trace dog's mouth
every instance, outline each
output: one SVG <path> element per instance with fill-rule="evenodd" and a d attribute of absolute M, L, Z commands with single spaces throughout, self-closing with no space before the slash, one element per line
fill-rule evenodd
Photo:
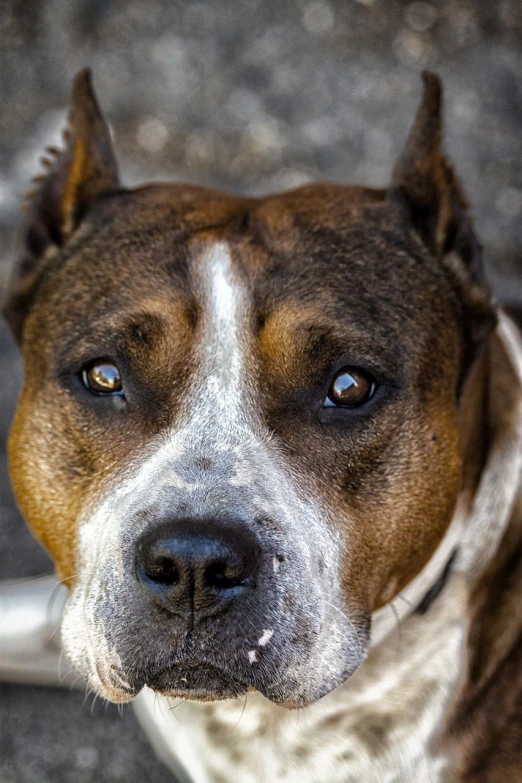
<path fill-rule="evenodd" d="M 146 685 L 153 690 L 165 696 L 200 701 L 211 701 L 235 698 L 245 694 L 250 686 L 240 681 L 222 669 L 206 662 L 177 662 L 167 666 L 147 679 Z"/>

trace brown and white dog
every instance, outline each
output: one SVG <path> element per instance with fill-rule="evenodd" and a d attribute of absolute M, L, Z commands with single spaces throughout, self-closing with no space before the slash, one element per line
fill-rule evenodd
<path fill-rule="evenodd" d="M 119 183 L 110 137 L 85 71 L 76 78 L 70 132 L 30 204 L 24 245 L 10 284 L 4 311 L 25 356 L 25 380 L 9 443 L 12 478 L 20 508 L 71 589 L 61 628 L 66 655 L 96 693 L 115 703 L 138 698 L 175 754 L 180 778 L 194 783 L 452 781 L 484 783 L 522 780 L 522 501 L 522 350 L 516 326 L 493 302 L 462 189 L 441 151 L 441 87 L 436 75 L 424 73 L 425 91 L 415 124 L 386 191 L 319 183 L 257 200 L 183 184 L 156 184 L 127 191 Z"/>

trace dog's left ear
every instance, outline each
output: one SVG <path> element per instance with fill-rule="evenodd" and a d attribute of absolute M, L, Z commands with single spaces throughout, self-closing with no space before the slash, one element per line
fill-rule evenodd
<path fill-rule="evenodd" d="M 90 71 L 86 68 L 75 77 L 68 130 L 64 134 L 66 144 L 63 150 L 49 149 L 52 159 L 43 159 L 49 171 L 36 179 L 38 186 L 28 198 L 27 217 L 20 236 L 19 256 L 10 279 L 3 311 L 16 338 L 20 342 L 23 322 L 38 280 L 47 260 L 59 249 L 67 244 L 96 198 L 119 187 L 117 167 L 108 126 L 100 110 L 92 87 Z"/>
<path fill-rule="evenodd" d="M 423 77 L 425 87 L 423 96 L 414 124 L 402 153 L 395 166 L 387 197 L 389 201 L 399 204 L 429 250 L 440 259 L 454 283 L 463 306 L 463 326 L 469 337 L 471 359 L 478 353 L 496 322 L 496 313 L 489 284 L 484 271 L 481 246 L 475 235 L 468 205 L 461 186 L 451 166 L 445 158 L 442 149 L 442 89 L 440 80 L 435 74 L 425 71 Z"/>

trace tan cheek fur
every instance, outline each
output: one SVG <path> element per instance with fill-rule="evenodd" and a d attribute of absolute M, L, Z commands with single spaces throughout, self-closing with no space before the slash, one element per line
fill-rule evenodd
<path fill-rule="evenodd" d="M 58 433 L 53 434 L 43 412 L 39 415 L 36 409 L 29 418 L 30 402 L 22 394 L 13 423 L 8 443 L 9 465 L 13 489 L 20 509 L 32 531 L 53 558 L 58 575 L 63 579 L 72 579 L 76 572 L 76 546 L 77 538 L 76 521 L 83 500 L 72 486 L 65 487 L 56 459 L 42 457 L 51 454 L 57 447 Z"/>
<path fill-rule="evenodd" d="M 88 433 L 74 426 L 73 411 L 66 397 L 60 399 L 59 393 L 44 387 L 41 400 L 33 391 L 30 384 L 26 384 L 17 407 L 8 443 L 9 466 L 15 496 L 27 523 L 54 560 L 60 578 L 69 580 L 69 586 L 73 583 L 77 570 L 78 519 L 91 498 L 95 497 L 118 460 L 117 453 L 110 455 L 109 451 L 96 453 Z M 54 401 L 45 403 L 55 397 Z"/>
<path fill-rule="evenodd" d="M 390 456 L 390 470 L 393 476 L 381 492 L 373 483 L 371 474 L 366 486 L 357 500 L 357 524 L 350 527 L 350 544 L 345 553 L 343 591 L 349 606 L 357 595 L 367 610 L 373 612 L 396 596 L 416 575 L 430 559 L 452 518 L 461 482 L 462 463 L 457 413 L 453 407 L 433 406 L 420 421 L 405 422 L 399 433 L 400 441 L 392 447 L 393 457 Z M 345 508 L 345 513 L 353 518 L 353 511 Z"/>

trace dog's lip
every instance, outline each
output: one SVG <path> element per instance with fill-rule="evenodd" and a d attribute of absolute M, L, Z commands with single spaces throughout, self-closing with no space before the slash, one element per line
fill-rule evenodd
<path fill-rule="evenodd" d="M 120 672 L 116 667 L 112 666 L 109 672 L 105 672 L 102 668 L 99 662 L 94 661 L 94 667 L 98 681 L 103 684 L 104 690 L 109 700 L 115 703 L 125 703 L 132 700 L 137 694 L 140 691 L 128 683 Z"/>
<path fill-rule="evenodd" d="M 147 679 L 145 684 L 153 690 L 167 696 L 201 701 L 218 700 L 238 697 L 246 693 L 251 686 L 239 680 L 235 675 L 231 675 L 227 670 L 205 661 L 193 661 L 189 663 L 182 661 L 175 661 L 162 668 Z"/>

